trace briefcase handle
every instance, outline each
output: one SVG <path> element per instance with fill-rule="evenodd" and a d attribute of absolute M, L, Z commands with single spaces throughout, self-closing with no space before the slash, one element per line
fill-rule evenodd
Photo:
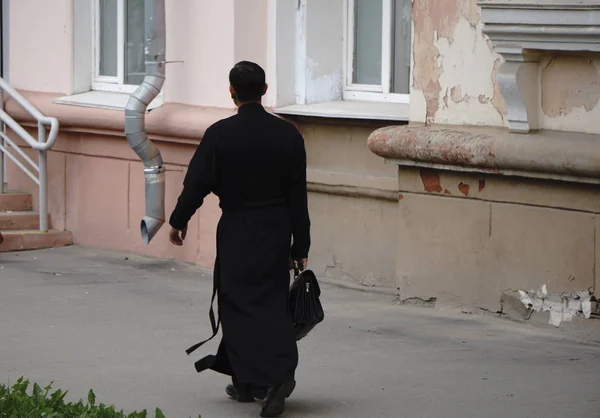
<path fill-rule="evenodd" d="M 297 277 L 305 270 L 306 270 L 306 266 L 300 266 L 297 261 L 294 260 L 294 276 Z"/>

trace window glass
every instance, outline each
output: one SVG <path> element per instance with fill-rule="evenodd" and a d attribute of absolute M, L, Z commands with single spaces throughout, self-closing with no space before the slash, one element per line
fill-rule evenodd
<path fill-rule="evenodd" d="M 145 15 L 144 0 L 127 0 L 126 18 L 125 57 L 125 84 L 129 84 L 136 85 L 141 84 L 145 75 L 145 62 L 144 25 Z"/>
<path fill-rule="evenodd" d="M 353 83 L 356 84 L 377 85 L 381 85 L 382 59 L 382 26 L 383 0 L 355 0 L 354 44 Z"/>
<path fill-rule="evenodd" d="M 118 19 L 118 15 L 117 10 L 118 4 L 117 0 L 99 0 L 99 26 L 100 30 L 99 37 L 99 75 L 104 76 L 117 77 L 118 73 L 118 43 L 117 39 L 118 27 L 117 23 Z"/>
<path fill-rule="evenodd" d="M 392 76 L 393 74 L 392 93 L 409 94 L 411 51 L 411 15 L 412 11 L 411 4 L 411 0 L 395 0 L 394 9 L 394 33 L 393 42 L 394 48 L 393 67 Z"/>

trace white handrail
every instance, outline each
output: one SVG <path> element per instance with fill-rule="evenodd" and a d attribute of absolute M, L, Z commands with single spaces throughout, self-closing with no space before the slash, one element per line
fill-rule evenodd
<path fill-rule="evenodd" d="M 0 132 L 0 138 L 4 139 L 5 143 L 7 143 L 27 162 L 35 169 L 35 171 L 39 173 L 39 168 L 37 164 L 18 146 L 3 132 Z"/>
<path fill-rule="evenodd" d="M 2 132 L 0 132 L 0 139 L 2 139 L 4 143 L 3 145 L 1 140 L 0 143 L 0 150 L 8 157 L 26 174 L 39 186 L 39 166 L 19 147 L 5 134 Z M 5 144 L 7 144 L 24 160 L 33 168 L 36 174 L 35 174 L 24 165 L 17 157 L 12 154 L 10 150 Z"/>
<path fill-rule="evenodd" d="M 0 145 L 0 156 L 3 152 L 3 154 L 10 158 L 13 162 L 18 167 L 27 175 L 39 186 L 40 182 L 38 177 L 37 177 L 23 164 L 18 160 L 18 158 L 11 154 L 9 150 L 3 145 Z"/>
<path fill-rule="evenodd" d="M 48 201 L 47 178 L 47 151 L 53 146 L 57 139 L 60 124 L 56 118 L 46 117 L 17 91 L 10 86 L 4 79 L 0 78 L 0 121 L 2 125 L 0 135 L 0 194 L 4 192 L 3 155 L 8 157 L 39 186 L 39 201 L 40 229 L 43 233 L 48 231 Z M 38 134 L 36 139 L 4 110 L 4 93 L 6 93 L 35 119 L 38 125 Z M 38 165 L 34 163 L 4 132 L 4 125 L 10 129 L 30 147 L 39 153 Z M 19 155 L 37 171 L 38 177 L 33 173 L 13 155 L 9 151 L 6 143 L 16 150 Z M 46 126 L 50 126 L 50 131 L 46 137 Z"/>
<path fill-rule="evenodd" d="M 34 149 L 39 150 L 48 150 L 53 146 L 57 138 L 59 127 L 59 121 L 55 118 L 45 116 L 19 93 L 8 84 L 4 79 L 0 78 L 0 90 L 6 93 L 33 117 L 39 123 L 50 126 L 50 131 L 47 140 L 41 138 L 35 139 L 13 119 L 4 110 L 0 110 L 0 119 L 4 123 L 20 137 L 30 146 Z"/>

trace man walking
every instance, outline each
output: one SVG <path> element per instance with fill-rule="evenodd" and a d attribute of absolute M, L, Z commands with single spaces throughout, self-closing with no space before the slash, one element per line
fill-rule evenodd
<path fill-rule="evenodd" d="M 214 276 L 219 302 L 219 317 L 223 327 L 223 337 L 216 356 L 208 356 L 199 363 L 199 371 L 209 368 L 232 377 L 232 384 L 226 388 L 227 393 L 239 402 L 254 402 L 255 398 L 264 399 L 261 417 L 273 417 L 283 414 L 285 400 L 295 388 L 295 372 L 298 362 L 298 354 L 293 323 L 287 307 L 290 261 L 306 266 L 310 243 L 310 223 L 307 204 L 306 173 L 306 154 L 303 138 L 293 125 L 266 112 L 260 101 L 267 90 L 264 70 L 254 62 L 239 62 L 229 74 L 231 96 L 238 109 L 237 115 L 218 122 L 208 128 L 190 163 L 184 182 L 184 187 L 170 220 L 171 229 L 170 240 L 174 245 L 183 245 L 188 222 L 210 192 L 218 195 L 223 213 L 217 229 L 217 253 Z"/>

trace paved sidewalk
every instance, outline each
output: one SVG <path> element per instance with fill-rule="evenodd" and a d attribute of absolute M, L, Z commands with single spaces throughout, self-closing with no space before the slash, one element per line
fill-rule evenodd
<path fill-rule="evenodd" d="M 323 286 L 326 321 L 299 345 L 301 358 L 297 390 L 288 403 L 287 417 L 385 418 L 526 418 L 600 417 L 600 347 L 557 338 L 554 333 L 494 318 L 395 306 L 388 297 Z M 210 371 L 199 375 L 192 369 L 195 357 L 186 357 L 185 348 L 210 334 L 207 314 L 212 282 L 209 271 L 174 262 L 74 247 L 64 249 L 0 255 L 0 381 L 12 381 L 23 375 L 42 384 L 55 380 L 55 386 L 70 390 L 71 399 L 83 398 L 92 387 L 101 401 L 127 410 L 160 407 L 168 417 L 258 417 L 259 405 L 235 404 L 223 394 L 227 379 Z M 198 357 L 215 350 L 216 342 L 197 353 Z"/>

